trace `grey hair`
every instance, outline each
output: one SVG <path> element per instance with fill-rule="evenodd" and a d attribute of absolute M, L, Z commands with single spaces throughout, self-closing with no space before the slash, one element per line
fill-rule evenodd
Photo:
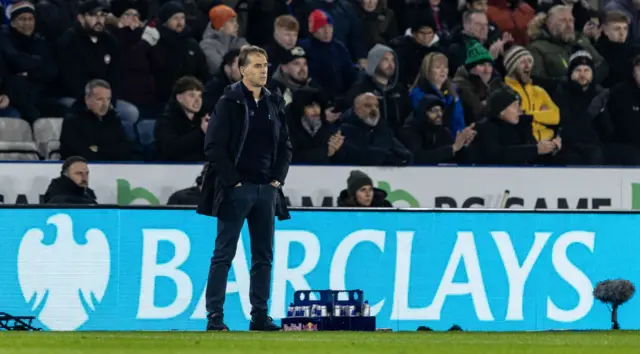
<path fill-rule="evenodd" d="M 91 93 L 92 95 L 94 89 L 99 87 L 111 90 L 111 86 L 110 85 L 107 81 L 100 79 L 95 79 L 88 82 L 85 87 L 85 95 L 87 96 L 91 96 Z"/>

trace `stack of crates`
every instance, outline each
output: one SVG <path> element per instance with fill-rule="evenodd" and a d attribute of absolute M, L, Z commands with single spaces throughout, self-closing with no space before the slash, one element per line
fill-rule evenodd
<path fill-rule="evenodd" d="M 369 302 L 364 300 L 363 290 L 301 290 L 294 293 L 294 302 L 290 304 L 287 313 L 287 317 L 282 319 L 282 325 L 285 331 L 376 331 L 376 318 L 370 315 Z M 347 294 L 347 300 L 339 300 L 339 294 Z M 318 300 L 311 300 L 312 293 L 317 295 Z"/>

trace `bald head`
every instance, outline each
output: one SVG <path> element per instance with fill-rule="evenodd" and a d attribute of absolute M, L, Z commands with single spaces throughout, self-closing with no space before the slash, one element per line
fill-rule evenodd
<path fill-rule="evenodd" d="M 377 97 L 371 93 L 364 93 L 356 97 L 354 101 L 354 110 L 356 115 L 368 125 L 373 126 L 377 125 L 378 121 L 380 117 L 379 104 Z"/>

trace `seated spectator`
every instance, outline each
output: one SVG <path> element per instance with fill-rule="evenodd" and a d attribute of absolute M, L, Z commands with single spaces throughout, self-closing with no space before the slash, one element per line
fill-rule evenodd
<path fill-rule="evenodd" d="M 80 5 L 77 23 L 66 31 L 57 42 L 56 51 L 59 68 L 59 86 L 57 90 L 63 98 L 59 101 L 67 107 L 71 107 L 75 101 L 84 95 L 84 89 L 89 80 L 100 79 L 108 82 L 113 90 L 112 98 L 115 103 L 115 108 L 123 119 L 133 124 L 138 120 L 139 113 L 136 107 L 130 103 L 120 99 L 121 87 L 120 75 L 121 57 L 117 40 L 112 35 L 105 31 L 105 21 L 107 8 L 98 0 L 87 0 Z"/>
<path fill-rule="evenodd" d="M 323 23 L 328 20 L 332 27 L 332 36 L 337 41 L 343 44 L 350 55 L 349 58 L 351 62 L 358 62 L 363 69 L 366 65 L 366 58 L 367 49 L 363 40 L 362 26 L 353 5 L 350 0 L 296 0 L 305 4 L 303 11 L 295 12 L 302 27 L 300 33 L 302 38 L 315 34 L 313 28 L 317 29 L 323 26 L 314 24 L 317 20 Z"/>
<path fill-rule="evenodd" d="M 43 36 L 35 32 L 36 23 L 35 16 L 35 7 L 30 1 L 20 0 L 12 4 L 10 14 L 11 18 L 10 25 L 2 32 L 7 41 L 2 40 L 3 51 L 11 68 L 13 84 L 20 92 L 19 97 L 14 97 L 13 104 L 18 110 L 23 118 L 31 122 L 42 116 L 61 116 L 64 112 L 64 107 L 54 100 L 49 89 L 55 81 L 57 73 L 57 68 L 50 45 Z"/>
<path fill-rule="evenodd" d="M 196 41 L 190 35 L 190 30 L 185 24 L 185 10 L 181 3 L 174 1 L 169 1 L 161 7 L 158 17 L 158 29 L 160 33 L 160 39 L 157 45 L 153 47 L 152 52 L 153 75 L 156 83 L 156 94 L 158 101 L 165 102 L 170 99 L 175 82 L 181 77 L 192 76 L 205 83 L 209 75 L 209 71 L 204 53 Z"/>
<path fill-rule="evenodd" d="M 269 43 L 264 48 L 267 52 L 269 59 L 269 75 L 273 75 L 276 71 L 276 69 L 281 63 L 284 57 L 288 56 L 291 50 L 295 49 L 298 39 L 300 26 L 296 18 L 290 15 L 283 15 L 276 18 L 274 25 L 273 37 Z"/>
<path fill-rule="evenodd" d="M 393 131 L 395 135 L 403 125 L 404 121 L 411 112 L 411 103 L 408 96 L 407 87 L 398 82 L 398 62 L 396 54 L 391 48 L 377 43 L 370 51 L 367 59 L 368 65 L 363 76 L 352 86 L 347 95 L 347 100 L 352 103 L 356 97 L 363 93 L 370 92 L 377 96 L 379 100 L 379 106 L 382 107 L 381 117 Z"/>
<path fill-rule="evenodd" d="M 341 118 L 341 124 L 340 129 L 344 138 L 344 142 L 334 157 L 335 162 L 348 165 L 377 166 L 404 166 L 411 163 L 411 153 L 397 140 L 385 121 L 380 119 L 379 101 L 373 93 L 365 93 L 358 96 L 355 100 L 353 110 L 345 112 Z"/>
<path fill-rule="evenodd" d="M 390 42 L 389 46 L 394 49 L 398 56 L 399 81 L 408 86 L 413 84 L 420 70 L 420 66 L 425 56 L 430 53 L 436 51 L 442 51 L 440 38 L 436 32 L 436 23 L 430 12 L 426 12 L 413 21 L 408 33 L 395 38 Z"/>
<path fill-rule="evenodd" d="M 125 100 L 134 104 L 139 109 L 141 117 L 154 119 L 161 115 L 163 104 L 157 101 L 151 63 L 150 59 L 152 47 L 156 45 L 160 38 L 159 31 L 155 28 L 145 25 L 147 10 L 144 2 L 132 0 L 114 0 L 111 4 L 111 10 L 118 22 L 114 25 L 107 25 L 108 30 L 117 38 L 122 59 L 120 74 L 122 85 L 121 97 Z"/>
<path fill-rule="evenodd" d="M 449 59 L 449 70 L 453 73 L 466 62 L 467 48 L 470 42 L 478 41 L 487 48 L 494 60 L 503 54 L 504 50 L 504 45 L 512 40 L 510 33 L 502 33 L 498 30 L 489 24 L 488 18 L 486 13 L 482 11 L 472 10 L 468 10 L 463 14 L 462 21 L 463 21 L 461 31 L 453 34 L 447 51 L 447 55 Z"/>
<path fill-rule="evenodd" d="M 86 158 L 78 156 L 71 156 L 63 162 L 60 177 L 52 179 L 43 197 L 42 203 L 47 204 L 98 204 L 96 196 L 93 190 L 89 186 L 89 171 Z"/>
<path fill-rule="evenodd" d="M 79 100 L 75 102 L 70 111 L 63 121 L 60 142 L 60 152 L 63 159 L 73 156 L 80 156 L 89 161 L 125 161 L 131 159 L 131 145 L 127 139 L 121 122 L 111 105 L 111 87 L 106 81 L 97 79 L 89 82 L 86 86 L 84 100 Z"/>
<path fill-rule="evenodd" d="M 553 138 L 555 134 L 555 130 L 560 121 L 560 113 L 558 108 L 549 95 L 542 87 L 533 84 L 531 77 L 532 69 L 535 65 L 533 57 L 529 51 L 522 47 L 518 46 L 513 46 L 506 53 L 504 59 L 504 64 L 508 74 L 505 78 L 505 84 L 520 95 L 521 108 L 525 114 L 532 116 L 533 120 L 531 125 L 533 130 L 533 135 L 538 141 L 549 140 Z"/>
<path fill-rule="evenodd" d="M 170 196 L 168 200 L 167 205 L 172 206 L 196 206 L 199 204 L 201 196 L 203 178 L 207 168 L 207 163 L 206 162 L 199 176 L 195 180 L 197 186 L 194 186 L 179 190 L 175 192 Z"/>
<path fill-rule="evenodd" d="M 429 94 L 439 97 L 445 102 L 445 116 L 444 118 L 445 126 L 450 129 L 453 139 L 465 126 L 464 111 L 457 90 L 452 83 L 448 76 L 448 59 L 444 54 L 435 52 L 426 56 L 422 63 L 420 73 L 411 89 L 410 94 L 412 105 L 415 108 L 424 95 Z"/>
<path fill-rule="evenodd" d="M 386 45 L 390 40 L 398 36 L 398 24 L 396 20 L 395 15 L 392 10 L 387 7 L 387 0 L 357 0 L 356 10 L 363 30 L 365 48 L 372 48 L 375 44 L 381 44 Z"/>
<path fill-rule="evenodd" d="M 632 64 L 633 65 L 632 78 L 619 83 L 611 89 L 608 105 L 609 115 L 614 129 L 610 145 L 605 147 L 605 159 L 608 164 L 623 165 L 640 165 L 640 134 L 638 134 L 640 126 L 640 55 L 634 58 Z"/>
<path fill-rule="evenodd" d="M 583 49 L 574 53 L 570 59 L 568 73 L 569 81 L 560 85 L 554 94 L 553 101 L 558 105 L 561 116 L 561 134 L 563 142 L 563 148 L 556 158 L 560 163 L 568 165 L 599 165 L 604 163 L 601 134 L 605 138 L 612 132 L 613 128 L 609 119 L 606 103 L 609 94 L 598 85 L 593 84 L 593 60 L 590 54 Z"/>
<path fill-rule="evenodd" d="M 488 99 L 487 108 L 487 119 L 477 124 L 478 134 L 471 148 L 474 155 L 473 162 L 482 164 L 519 165 L 532 164 L 546 162 L 545 157 L 562 149 L 562 141 L 558 136 L 552 140 L 542 140 L 537 142 L 533 136 L 529 117 L 523 116 L 520 106 L 520 96 L 514 91 L 509 88 L 502 88 L 493 92 Z"/>
<path fill-rule="evenodd" d="M 401 130 L 399 136 L 402 143 L 412 152 L 414 164 L 423 165 L 446 163 L 460 163 L 465 161 L 460 156 L 464 148 L 470 145 L 475 137 L 476 133 L 474 129 L 474 124 L 470 125 L 456 135 L 454 140 L 450 131 L 443 123 L 445 105 L 441 98 L 433 95 L 425 95 L 421 100 L 414 112 L 407 120 Z"/>
<path fill-rule="evenodd" d="M 248 44 L 244 38 L 238 37 L 238 24 L 236 12 L 231 8 L 225 5 L 219 5 L 212 8 L 209 13 L 210 23 L 203 34 L 203 39 L 199 44 L 206 58 L 210 74 L 215 75 L 220 69 L 224 56 L 229 50 L 236 49 Z"/>
<path fill-rule="evenodd" d="M 596 42 L 595 48 L 604 58 L 608 65 L 608 74 L 601 85 L 606 88 L 611 88 L 618 83 L 628 80 L 629 72 L 632 72 L 632 61 L 634 54 L 634 48 L 627 40 L 629 32 L 630 19 L 624 12 L 614 11 L 610 11 L 605 14 L 602 26 L 602 34 Z"/>
<path fill-rule="evenodd" d="M 407 1 L 406 10 L 407 14 L 406 21 L 411 27 L 418 17 L 428 14 L 433 17 L 436 24 L 435 32 L 436 32 L 442 41 L 447 41 L 455 29 L 459 27 L 460 23 L 460 17 L 458 9 L 458 2 L 437 0 L 413 0 Z M 397 2 L 393 1 L 389 4 Z M 406 27 L 400 29 L 404 30 Z"/>
<path fill-rule="evenodd" d="M 337 97 L 344 95 L 355 80 L 357 76 L 357 71 L 353 66 L 348 52 L 345 46 L 333 37 L 333 20 L 328 14 L 320 10 L 314 10 L 309 17 L 309 31 L 312 36 L 300 42 L 300 46 L 304 49 L 307 55 L 310 75 L 323 89 L 328 94 L 334 95 L 330 98 L 332 102 Z"/>
<path fill-rule="evenodd" d="M 489 0 L 489 4 L 487 14 L 490 21 L 494 22 L 500 31 L 509 33 L 513 38 L 513 43 L 517 45 L 524 46 L 528 45 L 530 39 L 527 32 L 529 23 L 535 16 L 535 10 L 523 0 Z"/>
<path fill-rule="evenodd" d="M 210 81 L 205 84 L 203 95 L 203 111 L 209 113 L 211 112 L 222 95 L 226 87 L 241 80 L 241 76 L 238 65 L 238 58 L 240 53 L 240 49 L 233 49 L 226 53 L 223 59 L 221 70 L 219 70 L 218 74 L 214 75 Z"/>
<path fill-rule="evenodd" d="M 453 80 L 459 92 L 464 114 L 465 124 L 468 125 L 474 122 L 478 121 L 484 117 L 485 103 L 491 92 L 504 85 L 499 75 L 494 75 L 493 59 L 490 54 L 479 42 L 475 41 L 470 43 L 467 53 L 467 58 L 464 66 L 458 68 Z"/>
<path fill-rule="evenodd" d="M 337 200 L 337 207 L 392 207 L 392 204 L 386 200 L 387 192 L 381 189 L 373 187 L 373 182 L 371 178 L 363 172 L 358 170 L 350 171 L 350 174 L 347 180 L 347 189 L 342 190 Z"/>
<path fill-rule="evenodd" d="M 632 0 L 612 0 L 606 2 L 603 9 L 605 12 L 609 12 L 613 11 L 620 12 L 625 14 L 629 20 L 629 28 L 630 44 L 636 45 L 640 43 L 640 13 L 638 9 L 640 5 Z"/>
<path fill-rule="evenodd" d="M 209 118 L 206 112 L 201 111 L 203 84 L 194 77 L 182 77 L 176 83 L 174 89 L 174 96 L 169 102 L 162 117 L 158 119 L 155 129 L 155 137 L 158 160 L 162 161 L 183 162 L 201 162 L 205 160 L 204 153 L 204 140 Z"/>
<path fill-rule="evenodd" d="M 341 149 L 344 142 L 344 138 L 340 132 L 336 132 L 336 127 L 326 120 L 325 112 L 326 108 L 326 103 L 320 91 L 312 89 L 302 89 L 296 91 L 293 95 L 293 102 L 286 109 L 287 124 L 289 129 L 293 152 L 292 159 L 292 163 L 296 164 L 317 165 L 329 165 L 334 157 L 336 152 Z"/>
<path fill-rule="evenodd" d="M 594 83 L 599 84 L 605 79 L 608 72 L 607 64 L 602 56 L 597 52 L 588 39 L 583 34 L 575 32 L 573 15 L 569 6 L 558 5 L 551 8 L 548 13 L 539 13 L 529 25 L 528 32 L 531 38 L 531 42 L 528 48 L 532 55 L 534 60 L 532 75 L 535 82 L 552 95 L 554 89 L 566 78 L 567 65 L 574 47 L 579 46 L 583 48 L 591 54 L 594 60 Z"/>
<path fill-rule="evenodd" d="M 297 90 L 304 89 L 321 89 L 320 85 L 309 77 L 309 71 L 306 53 L 302 47 L 296 47 L 289 52 L 285 56 L 281 56 L 281 63 L 276 69 L 267 87 L 271 90 L 283 96 L 286 105 L 291 104 L 293 95 Z"/>

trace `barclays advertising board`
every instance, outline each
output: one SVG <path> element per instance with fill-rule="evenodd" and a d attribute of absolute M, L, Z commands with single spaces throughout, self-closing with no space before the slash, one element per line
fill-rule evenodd
<path fill-rule="evenodd" d="M 379 327 L 413 331 L 421 324 L 443 331 L 455 323 L 467 330 L 500 331 L 609 328 L 609 310 L 591 297 L 596 282 L 611 278 L 624 278 L 640 285 L 640 214 L 477 212 L 435 212 L 295 211 L 291 220 L 277 223 L 270 315 L 276 320 L 283 317 L 296 289 L 363 289 Z M 215 219 L 199 216 L 190 210 L 44 209 L 0 209 L 0 310 L 16 315 L 34 315 L 46 330 L 203 330 L 206 324 L 204 302 L 205 284 L 215 236 Z M 248 296 L 250 259 L 249 236 L 245 228 L 230 275 L 224 319 L 232 329 L 247 330 L 250 307 Z M 633 299 L 622 307 L 619 320 L 624 329 L 640 329 L 640 301 Z"/>

